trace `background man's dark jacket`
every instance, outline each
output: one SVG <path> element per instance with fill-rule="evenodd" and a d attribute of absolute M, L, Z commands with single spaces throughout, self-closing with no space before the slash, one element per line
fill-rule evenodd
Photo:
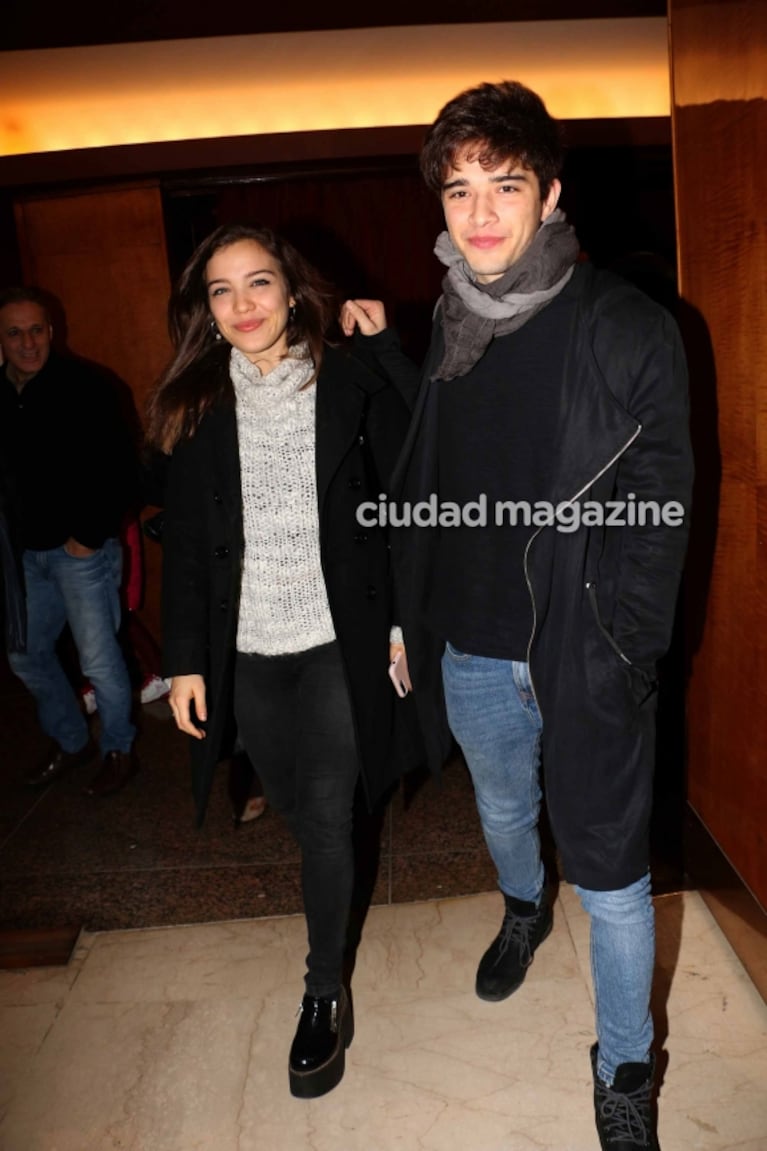
<path fill-rule="evenodd" d="M 136 469 L 131 428 L 112 379 L 96 367 L 75 357 L 63 356 L 52 351 L 44 367 L 18 393 L 0 368 L 0 455 L 11 535 L 17 547 L 45 550 L 61 546 L 71 537 L 86 547 L 98 549 L 107 538 L 118 536 L 122 520 L 136 496 Z"/>

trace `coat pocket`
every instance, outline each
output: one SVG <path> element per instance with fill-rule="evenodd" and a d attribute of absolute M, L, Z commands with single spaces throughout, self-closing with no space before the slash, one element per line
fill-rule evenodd
<path fill-rule="evenodd" d="M 614 655 L 626 671 L 632 695 L 637 704 L 641 704 L 657 690 L 657 679 L 654 672 L 635 663 L 625 654 L 610 631 L 603 622 L 600 615 L 597 594 L 597 584 L 593 581 L 587 581 L 585 586 L 598 631 L 606 642 Z"/>

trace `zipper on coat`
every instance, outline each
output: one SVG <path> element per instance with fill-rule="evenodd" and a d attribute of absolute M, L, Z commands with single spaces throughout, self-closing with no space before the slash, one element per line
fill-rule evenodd
<path fill-rule="evenodd" d="M 585 585 L 589 598 L 597 626 L 600 631 L 608 643 L 621 660 L 628 666 L 632 666 L 632 662 L 624 653 L 608 629 L 603 623 L 600 616 L 597 599 L 597 584 L 593 581 L 587 581 Z"/>
<path fill-rule="evenodd" d="M 533 678 L 530 659 L 532 646 L 537 628 L 537 611 L 534 592 L 530 578 L 528 564 L 528 559 L 530 548 L 533 542 L 544 529 L 541 525 L 530 538 L 525 548 L 523 559 L 523 571 L 530 596 L 533 615 L 532 629 L 527 646 L 527 656 L 528 672 L 532 690 L 542 723 L 543 716 Z M 638 423 L 634 432 L 628 440 L 600 470 L 570 498 L 560 502 L 557 506 L 567 506 L 572 504 L 600 478 L 624 453 L 641 433 L 643 424 Z M 616 649 L 623 659 L 630 663 L 616 645 Z"/>

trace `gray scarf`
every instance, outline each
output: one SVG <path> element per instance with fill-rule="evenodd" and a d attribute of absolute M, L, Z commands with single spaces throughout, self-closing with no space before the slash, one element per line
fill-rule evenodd
<path fill-rule="evenodd" d="M 532 242 L 517 261 L 499 278 L 487 284 L 477 283 L 472 272 L 446 232 L 440 233 L 434 252 L 449 269 L 443 280 L 443 295 L 440 300 L 445 341 L 445 354 L 432 379 L 451 379 L 467 373 L 479 360 L 494 337 L 505 335 L 518 329 L 555 297 L 571 278 L 579 251 L 578 241 L 563 212 L 556 208 L 540 226 Z"/>

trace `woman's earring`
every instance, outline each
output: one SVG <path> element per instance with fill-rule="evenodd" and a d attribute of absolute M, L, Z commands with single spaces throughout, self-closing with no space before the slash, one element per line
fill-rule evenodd
<path fill-rule="evenodd" d="M 215 332 L 215 339 L 220 341 L 222 338 L 220 331 L 217 330 L 216 323 L 213 319 L 210 322 L 210 327 L 213 332 Z"/>
<path fill-rule="evenodd" d="M 288 316 L 289 322 L 293 322 L 295 320 L 296 312 L 296 307 L 294 303 L 289 306 L 289 312 Z"/>

